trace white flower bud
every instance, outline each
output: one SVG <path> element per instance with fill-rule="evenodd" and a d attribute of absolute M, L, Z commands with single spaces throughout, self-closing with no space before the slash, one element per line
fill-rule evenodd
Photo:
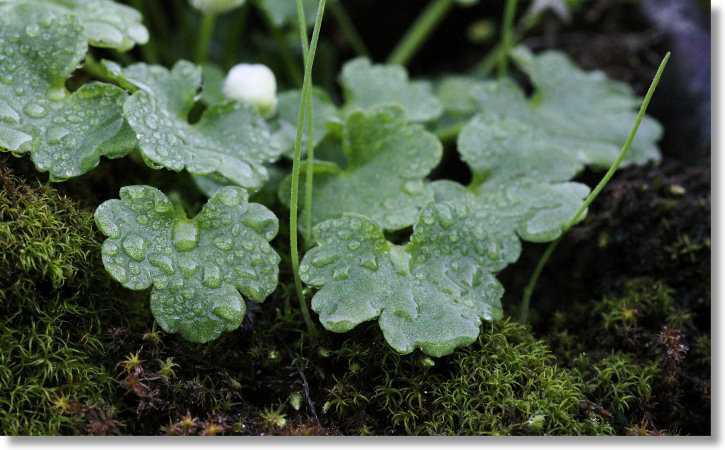
<path fill-rule="evenodd" d="M 273 115 L 276 111 L 278 101 L 276 95 L 276 81 L 274 73 L 266 66 L 261 64 L 237 64 L 229 72 L 223 84 L 222 91 L 225 97 L 229 99 L 238 100 L 255 105 L 262 116 L 267 118 Z"/>
<path fill-rule="evenodd" d="M 217 15 L 238 7 L 244 4 L 246 0 L 190 0 L 191 5 L 206 15 L 211 15 L 209 14 Z"/>

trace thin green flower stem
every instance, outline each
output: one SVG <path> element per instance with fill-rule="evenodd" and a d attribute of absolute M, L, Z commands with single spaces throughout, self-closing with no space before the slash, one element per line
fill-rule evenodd
<path fill-rule="evenodd" d="M 629 135 L 616 160 L 598 184 L 568 223 L 566 224 L 560 237 L 551 243 L 542 256 L 534 271 L 530 280 L 524 290 L 521 306 L 520 317 L 520 322 L 525 323 L 528 318 L 528 314 L 531 297 L 539 277 L 545 265 L 553 252 L 567 231 L 578 221 L 580 217 L 611 179 L 626 155 L 633 141 L 666 65 L 670 57 L 669 51 L 663 59 L 644 99 L 634 124 Z"/>
<path fill-rule="evenodd" d="M 289 49 L 285 37 L 275 25 L 272 20 L 267 10 L 259 5 L 257 1 L 256 6 L 259 13 L 267 29 L 275 42 L 279 55 L 292 84 L 296 86 L 299 86 L 303 84 L 303 76 L 300 72 L 298 67 Z"/>
<path fill-rule="evenodd" d="M 501 49 L 498 56 L 497 74 L 500 79 L 506 76 L 508 71 L 508 59 L 510 51 L 513 45 L 513 37 L 512 32 L 518 0 L 507 0 L 505 7 L 501 35 Z"/>
<path fill-rule="evenodd" d="M 390 64 L 396 64 L 405 65 L 410 61 L 417 51 L 429 37 L 432 32 L 444 17 L 454 4 L 454 0 L 433 0 L 422 13 L 396 46 L 386 61 Z"/>
<path fill-rule="evenodd" d="M 216 14 L 205 14 L 202 19 L 201 28 L 199 35 L 199 40 L 197 41 L 197 45 L 195 57 L 195 61 L 199 64 L 206 62 L 208 55 L 209 47 L 212 39 L 216 18 Z"/>
<path fill-rule="evenodd" d="M 348 41 L 359 56 L 369 57 L 370 53 L 361 36 L 358 32 L 343 5 L 340 4 L 339 0 L 335 0 L 330 3 L 329 6 L 330 11 L 346 37 Z"/>
<path fill-rule="evenodd" d="M 307 140 L 308 144 L 307 161 L 305 188 L 305 209 L 304 213 L 305 221 L 305 228 L 307 235 L 305 239 L 306 246 L 311 243 L 312 200 L 314 175 L 313 167 L 314 163 L 313 119 L 313 115 L 311 93 L 311 88 L 305 101 L 307 105 Z M 306 17 L 302 0 L 297 0 L 298 22 L 298 26 L 305 65 L 307 62 L 309 49 L 308 44 Z"/>
<path fill-rule="evenodd" d="M 299 274 L 298 233 L 298 205 L 299 183 L 302 137 L 305 116 L 310 98 L 312 68 L 314 61 L 326 0 L 319 0 L 315 24 L 305 66 L 302 91 L 302 101 L 299 110 L 292 173 L 290 201 L 290 246 L 291 260 L 296 288 L 301 307 L 304 320 L 310 334 L 315 334 L 316 330 L 310 315 Z"/>

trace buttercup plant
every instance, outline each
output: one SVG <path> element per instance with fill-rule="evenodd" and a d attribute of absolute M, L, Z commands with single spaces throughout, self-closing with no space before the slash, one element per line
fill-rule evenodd
<path fill-rule="evenodd" d="M 78 1 L 0 1 L 0 148 L 19 156 L 28 153 L 39 171 L 48 171 L 53 182 L 85 174 L 101 159 L 128 156 L 153 168 L 193 174 L 210 198 L 194 218 L 187 217 L 185 199 L 142 184 L 122 187 L 119 197 L 100 204 L 94 218 L 105 236 L 102 261 L 111 277 L 129 289 L 150 289 L 151 310 L 161 328 L 195 342 L 207 342 L 241 326 L 248 300 L 261 303 L 278 288 L 280 256 L 271 245 L 280 224 L 271 207 L 249 200 L 257 191 L 273 192 L 289 210 L 290 265 L 308 335 L 317 333 L 307 300 L 325 329 L 343 333 L 366 321 L 377 320 L 387 342 L 401 354 L 417 350 L 437 358 L 476 341 L 482 322 L 501 319 L 503 287 L 495 275 L 520 257 L 521 241 L 552 242 L 583 216 L 582 204 L 591 189 L 572 179 L 587 167 L 599 169 L 626 162 L 639 163 L 659 159 L 660 124 L 635 112 L 640 102 L 628 87 L 597 72 L 583 72 L 560 52 L 534 53 L 516 43 L 512 28 L 516 2 L 508 1 L 501 48 L 497 54 L 498 80 L 475 76 L 449 76 L 435 82 L 410 78 L 405 66 L 449 9 L 472 5 L 475 1 L 434 0 L 384 64 L 373 63 L 339 3 L 331 2 L 331 11 L 361 56 L 345 62 L 339 75 L 342 101 L 311 81 L 326 4 L 325 0 L 190 1 L 202 25 L 191 63 L 181 58 L 168 68 L 155 61 L 135 62 L 123 52 L 149 40 L 139 12 L 108 0 Z M 287 69 L 275 72 L 261 64 L 234 66 L 227 75 L 208 58 L 217 15 L 235 10 L 241 15 L 255 7 L 273 32 Z M 429 180 L 444 154 L 444 143 L 453 143 L 474 177 L 467 186 L 448 179 Z M 83 68 L 98 81 L 74 77 L 74 70 L 88 54 L 88 45 L 113 49 L 119 61 L 87 59 Z M 298 68 L 281 31 L 297 26 L 304 72 Z M 529 79 L 534 91 L 530 97 L 507 75 L 510 59 Z M 625 160 L 619 149 L 629 134 L 631 149 Z M 636 139 L 629 129 L 636 118 L 640 127 Z M 139 52 L 153 56 L 153 45 Z M 69 79 L 78 84 L 73 90 L 66 86 Z M 277 94 L 278 79 L 286 88 Z"/>

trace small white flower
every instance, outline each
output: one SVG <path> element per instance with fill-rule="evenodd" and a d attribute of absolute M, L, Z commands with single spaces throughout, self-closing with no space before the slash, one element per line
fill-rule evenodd
<path fill-rule="evenodd" d="M 190 0 L 191 5 L 206 15 L 212 14 L 217 15 L 240 6 L 244 4 L 246 0 Z"/>
<path fill-rule="evenodd" d="M 278 101 L 276 94 L 277 89 L 275 75 L 267 66 L 260 64 L 237 64 L 229 72 L 223 84 L 222 91 L 226 98 L 236 100 L 243 101 L 255 105 L 262 116 L 267 118 L 273 115 L 276 111 Z"/>

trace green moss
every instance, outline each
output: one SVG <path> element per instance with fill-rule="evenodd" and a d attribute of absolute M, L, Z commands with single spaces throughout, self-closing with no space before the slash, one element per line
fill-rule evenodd
<path fill-rule="evenodd" d="M 504 321 L 485 327 L 476 344 L 468 348 L 459 350 L 449 357 L 436 360 L 434 367 L 421 355 L 402 356 L 393 352 L 377 339 L 373 346 L 353 339 L 347 341 L 337 353 L 337 362 L 346 361 L 348 370 L 338 378 L 325 407 L 341 418 L 348 433 L 363 434 L 375 429 L 382 429 L 391 434 L 440 435 L 549 435 L 610 434 L 613 430 L 590 405 L 584 394 L 585 386 L 568 371 L 558 368 L 546 345 L 534 339 L 524 326 Z"/>
<path fill-rule="evenodd" d="M 116 322 L 125 315 L 119 313 L 123 308 L 131 319 L 135 315 L 127 305 L 117 304 L 116 288 L 108 278 L 99 259 L 100 252 L 92 212 L 79 209 L 76 204 L 53 189 L 37 182 L 29 183 L 11 174 L 0 159 L 0 347 L 0 427 L 5 435 L 47 435 L 72 433 L 74 420 L 63 414 L 72 398 L 88 405 L 103 403 L 115 386 L 115 378 L 104 365 L 104 317 L 117 315 Z"/>

